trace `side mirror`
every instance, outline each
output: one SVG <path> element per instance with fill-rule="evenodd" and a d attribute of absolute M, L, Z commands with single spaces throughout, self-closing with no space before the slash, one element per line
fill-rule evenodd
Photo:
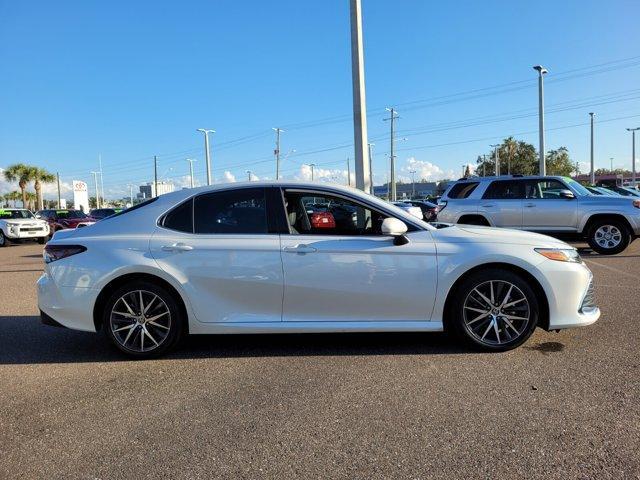
<path fill-rule="evenodd" d="M 394 245 L 403 245 L 408 243 L 409 241 L 405 234 L 407 232 L 408 228 L 406 224 L 400 220 L 395 218 L 390 217 L 383 220 L 381 227 L 381 231 L 383 235 L 389 235 L 394 237 Z"/>
<path fill-rule="evenodd" d="M 565 189 L 564 190 L 560 190 L 559 195 L 561 198 L 568 199 L 573 199 L 576 197 L 575 196 L 571 190 Z"/>

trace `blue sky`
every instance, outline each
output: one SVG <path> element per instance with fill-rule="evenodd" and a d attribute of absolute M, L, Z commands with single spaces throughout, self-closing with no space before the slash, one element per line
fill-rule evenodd
<path fill-rule="evenodd" d="M 349 13 L 347 0 L 268 1 L 111 2 L 14 2 L 0 0 L 0 168 L 16 162 L 36 164 L 60 173 L 65 186 L 73 179 L 89 180 L 101 153 L 107 196 L 128 193 L 126 184 L 152 180 L 152 155 L 159 155 L 159 175 L 185 185 L 189 158 L 195 158 L 199 183 L 205 181 L 202 139 L 196 128 L 213 128 L 212 147 L 215 180 L 245 179 L 247 168 L 263 179 L 275 175 L 273 127 L 282 127 L 282 155 L 295 148 L 282 164 L 283 176 L 302 178 L 309 173 L 303 164 L 316 163 L 316 172 L 329 178 L 343 179 L 347 157 L 353 158 L 352 141 Z M 542 63 L 551 71 L 546 79 L 547 148 L 568 147 L 573 160 L 587 163 L 589 151 L 588 111 L 596 111 L 596 166 L 608 166 L 612 156 L 615 165 L 630 167 L 630 135 L 624 128 L 640 126 L 640 1 L 445 2 L 363 0 L 366 81 L 370 139 L 374 142 L 374 171 L 377 184 L 386 180 L 389 136 L 384 106 L 398 106 L 398 137 L 398 170 L 405 178 L 412 167 L 431 180 L 459 174 L 462 165 L 489 151 L 488 145 L 511 134 L 537 145 L 537 85 L 532 65 Z"/>

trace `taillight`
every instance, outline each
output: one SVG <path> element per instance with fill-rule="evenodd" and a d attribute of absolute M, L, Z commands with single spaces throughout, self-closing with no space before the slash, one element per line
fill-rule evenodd
<path fill-rule="evenodd" d="M 440 200 L 438 203 L 438 210 L 441 211 L 447 206 L 447 201 L 445 200 Z"/>
<path fill-rule="evenodd" d="M 640 208 L 640 200 L 633 200 L 633 206 L 636 208 Z"/>
<path fill-rule="evenodd" d="M 43 254 L 43 258 L 46 263 L 50 263 L 54 261 L 62 259 L 86 251 L 86 247 L 78 245 L 53 245 L 47 244 L 44 249 Z"/>

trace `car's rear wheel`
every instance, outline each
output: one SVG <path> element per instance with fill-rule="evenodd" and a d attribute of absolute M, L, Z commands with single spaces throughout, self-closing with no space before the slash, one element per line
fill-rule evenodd
<path fill-rule="evenodd" d="M 602 220 L 595 223 L 591 226 L 588 235 L 588 242 L 591 248 L 598 253 L 607 255 L 611 255 L 619 253 L 625 250 L 631 242 L 631 235 L 627 226 L 621 221 L 614 219 L 609 220 Z"/>
<path fill-rule="evenodd" d="M 8 245 L 8 241 L 5 236 L 2 230 L 0 230 L 0 249 L 1 247 L 5 247 Z"/>
<path fill-rule="evenodd" d="M 180 338 L 184 319 L 179 305 L 173 295 L 165 289 L 152 283 L 143 281 L 136 281 L 123 286 L 115 290 L 106 303 L 103 316 L 103 329 L 110 341 L 121 351 L 136 358 L 150 358 L 163 354 L 173 347 Z"/>
<path fill-rule="evenodd" d="M 488 269 L 474 272 L 462 281 L 454 294 L 451 323 L 451 327 L 458 337 L 474 347 L 491 351 L 504 351 L 512 349 L 524 343 L 534 331 L 538 321 L 539 303 L 535 293 L 526 281 L 520 276 L 508 270 L 498 269 Z"/>
<path fill-rule="evenodd" d="M 47 237 L 39 237 L 37 240 L 39 244 L 45 244 L 47 239 Z"/>

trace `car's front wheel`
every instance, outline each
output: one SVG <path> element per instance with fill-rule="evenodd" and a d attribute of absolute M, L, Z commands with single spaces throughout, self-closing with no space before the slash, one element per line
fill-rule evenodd
<path fill-rule="evenodd" d="M 474 272 L 463 280 L 455 292 L 452 304 L 452 314 L 449 320 L 450 326 L 457 336 L 476 348 L 492 351 L 505 351 L 515 348 L 525 342 L 532 334 L 538 322 L 539 303 L 534 291 L 522 277 L 511 271 L 500 269 L 488 269 Z"/>
<path fill-rule="evenodd" d="M 131 356 L 139 358 L 148 358 L 157 356 L 166 352 L 174 346 L 180 338 L 184 319 L 179 305 L 173 295 L 165 289 L 153 283 L 144 281 L 135 281 L 127 284 L 115 290 L 106 302 L 103 317 L 103 329 L 110 341 L 123 352 Z"/>
<path fill-rule="evenodd" d="M 594 223 L 591 227 L 588 234 L 588 242 L 590 246 L 595 252 L 606 255 L 611 255 L 619 253 L 625 250 L 631 242 L 631 235 L 627 226 L 622 222 L 615 219 L 603 220 Z"/>
<path fill-rule="evenodd" d="M 8 241 L 5 236 L 3 231 L 1 229 L 0 231 L 0 248 L 4 247 L 8 245 Z"/>

